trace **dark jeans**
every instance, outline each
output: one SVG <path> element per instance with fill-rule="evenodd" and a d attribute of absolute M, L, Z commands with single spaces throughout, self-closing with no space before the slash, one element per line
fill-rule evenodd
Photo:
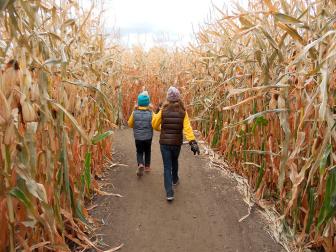
<path fill-rule="evenodd" d="M 169 196 L 173 196 L 174 194 L 172 186 L 172 183 L 177 181 L 179 179 L 178 174 L 178 158 L 180 153 L 181 147 L 181 145 L 160 145 L 160 148 L 162 156 L 164 168 L 164 186 L 168 197 Z"/>
<path fill-rule="evenodd" d="M 150 166 L 151 158 L 151 149 L 152 139 L 148 139 L 150 140 L 135 140 L 137 156 L 137 161 L 138 165 L 142 164 L 140 165 Z"/>

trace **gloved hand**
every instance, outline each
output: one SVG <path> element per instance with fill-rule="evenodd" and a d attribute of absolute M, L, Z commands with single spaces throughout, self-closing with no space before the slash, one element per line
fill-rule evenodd
<path fill-rule="evenodd" d="M 200 155 L 200 152 L 199 147 L 196 141 L 194 140 L 190 141 L 189 143 L 191 147 L 191 150 L 194 154 L 195 156 L 197 152 L 198 155 Z"/>

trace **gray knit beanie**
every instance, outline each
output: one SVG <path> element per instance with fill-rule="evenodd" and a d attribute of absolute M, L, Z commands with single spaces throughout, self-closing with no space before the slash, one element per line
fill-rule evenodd
<path fill-rule="evenodd" d="M 175 102 L 180 100 L 180 94 L 179 90 L 175 87 L 174 86 L 170 86 L 167 92 L 167 101 Z"/>

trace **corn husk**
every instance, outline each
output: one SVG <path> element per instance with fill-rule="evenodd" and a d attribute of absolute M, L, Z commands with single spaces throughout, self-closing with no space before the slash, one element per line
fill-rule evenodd
<path fill-rule="evenodd" d="M 6 128 L 4 136 L 4 144 L 7 145 L 11 145 L 15 144 L 16 141 L 15 128 L 14 122 L 11 122 L 13 123 L 9 123 L 11 124 Z"/>
<path fill-rule="evenodd" d="M 32 84 L 30 88 L 30 100 L 33 102 L 35 102 L 39 100 L 40 96 L 38 84 Z"/>
<path fill-rule="evenodd" d="M 2 77 L 2 91 L 7 98 L 15 88 L 15 87 L 20 86 L 20 70 L 15 70 L 14 67 L 10 67 L 6 69 L 5 70 Z"/>
<path fill-rule="evenodd" d="M 11 118 L 11 114 L 10 107 L 5 96 L 1 90 L 0 91 L 0 105 L 1 103 L 0 110 L 0 126 L 2 126 L 9 122 L 10 118 Z"/>

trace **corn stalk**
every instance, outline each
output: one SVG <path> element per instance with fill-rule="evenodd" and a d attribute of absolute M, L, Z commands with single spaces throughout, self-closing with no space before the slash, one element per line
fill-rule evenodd
<path fill-rule="evenodd" d="M 326 251 L 334 251 L 336 246 L 336 224 L 335 155 L 336 142 L 335 121 L 336 106 L 335 43 L 335 2 L 317 1 L 268 1 L 250 1 L 247 9 L 237 5 L 233 15 L 220 11 L 218 20 L 201 28 L 197 36 L 197 43 L 189 48 L 193 58 L 198 60 L 196 64 L 191 70 L 193 76 L 188 87 L 194 108 L 194 116 L 199 118 L 197 125 L 212 146 L 225 156 L 234 171 L 246 177 L 260 202 L 271 201 L 285 220 L 284 225 L 290 229 L 298 248 L 323 246 Z"/>
<path fill-rule="evenodd" d="M 61 0 L 59 5 L 54 1 L 18 1 L 1 1 L 0 26 L 1 33 L 0 44 L 0 62 L 2 66 L 0 73 L 0 145 L 1 149 L 0 166 L 0 180 L 6 183 L 0 183 L 0 207 L 1 217 L 0 224 L 9 228 L 3 229 L 0 238 L 0 251 L 7 251 L 40 249 L 54 251 L 70 251 L 78 247 L 86 248 L 93 247 L 100 251 L 94 243 L 89 240 L 87 234 L 92 232 L 91 219 L 84 205 L 86 199 L 90 199 L 95 191 L 101 192 L 94 178 L 101 175 L 106 158 L 111 158 L 111 141 L 110 137 L 116 118 L 116 104 L 106 96 L 107 86 L 112 87 L 116 73 L 110 74 L 118 65 L 115 59 L 120 53 L 118 47 L 110 44 L 107 48 L 100 18 L 92 16 L 92 10 L 82 10 L 76 1 L 66 2 Z"/>

